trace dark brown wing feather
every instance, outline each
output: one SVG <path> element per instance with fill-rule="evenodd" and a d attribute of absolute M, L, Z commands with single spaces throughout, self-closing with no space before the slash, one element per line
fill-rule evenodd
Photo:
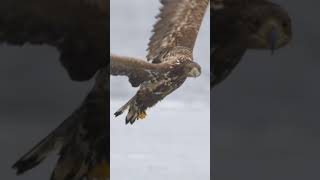
<path fill-rule="evenodd" d="M 153 64 L 146 62 L 146 61 L 128 57 L 121 56 L 111 55 L 110 68 L 110 74 L 113 75 L 121 75 L 128 76 L 129 80 L 129 81 L 133 87 L 137 87 L 138 86 L 142 83 L 146 81 L 148 81 L 160 76 L 165 72 L 169 70 L 169 64 Z"/>
<path fill-rule="evenodd" d="M 162 6 L 160 14 L 156 17 L 160 20 L 154 25 L 153 33 L 154 33 L 150 39 L 147 58 L 149 62 L 150 61 L 154 63 L 159 63 L 165 58 L 161 58 L 166 54 L 175 47 L 180 46 L 190 49 L 191 52 L 194 46 L 199 29 L 208 4 L 210 0 L 161 0 Z"/>
<path fill-rule="evenodd" d="M 267 1 L 265 0 L 210 0 L 211 6 L 212 9 L 213 7 L 213 10 L 221 10 L 226 8 L 243 7 L 249 5 L 247 4 L 258 3 L 262 3 Z"/>
<path fill-rule="evenodd" d="M 247 49 L 238 44 L 230 44 L 229 46 L 223 47 L 218 47 L 216 48 L 211 56 L 212 56 L 214 60 L 212 64 L 213 64 L 212 71 L 213 69 L 213 77 L 211 77 L 211 88 L 212 88 L 224 80 L 233 70 L 239 63 L 246 50 Z"/>
<path fill-rule="evenodd" d="M 94 75 L 98 68 L 107 64 L 106 59 L 107 20 L 107 0 L 2 0 L 0 6 L 0 41 L 12 45 L 22 45 L 26 43 L 35 44 L 47 44 L 55 47 L 60 51 L 61 55 L 60 59 L 63 65 L 67 70 L 73 80 L 85 80 L 89 79 Z"/>

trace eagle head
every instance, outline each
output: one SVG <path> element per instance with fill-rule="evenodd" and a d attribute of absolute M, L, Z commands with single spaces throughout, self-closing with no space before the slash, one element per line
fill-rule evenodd
<path fill-rule="evenodd" d="M 184 67 L 184 69 L 186 73 L 187 77 L 195 77 L 193 78 L 200 76 L 201 74 L 201 69 L 200 65 L 195 62 L 191 61 L 189 61 Z"/>
<path fill-rule="evenodd" d="M 244 17 L 246 17 L 244 22 L 245 22 L 248 35 L 248 40 L 247 44 L 248 48 L 257 49 L 270 49 L 272 52 L 276 49 L 283 47 L 291 41 L 292 35 L 291 24 L 291 20 L 287 12 L 283 8 L 275 4 L 271 3 L 269 4 L 263 4 L 260 6 L 254 6 L 250 7 L 250 6 L 246 9 Z"/>

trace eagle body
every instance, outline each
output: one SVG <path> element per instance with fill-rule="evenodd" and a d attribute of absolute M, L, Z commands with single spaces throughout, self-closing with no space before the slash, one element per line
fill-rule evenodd
<path fill-rule="evenodd" d="M 164 58 L 161 62 L 167 67 L 168 71 L 154 78 L 149 81 L 145 81 L 140 87 L 137 93 L 136 98 L 137 105 L 144 110 L 151 107 L 178 88 L 180 87 L 189 75 L 188 74 L 191 69 L 185 66 L 190 65 L 196 65 L 192 60 L 192 56 L 191 52 L 183 48 L 177 47 L 176 50 L 169 52 Z M 200 70 L 200 65 L 199 68 Z"/>
<path fill-rule="evenodd" d="M 211 56 L 213 57 L 213 61 L 211 69 L 213 70 L 213 77 L 211 83 L 211 87 L 213 87 L 221 82 L 230 75 L 232 71 L 239 63 L 245 53 L 249 49 L 268 49 L 272 51 L 285 46 L 291 41 L 292 34 L 291 29 L 291 20 L 286 10 L 280 6 L 267 0 L 213 0 L 212 6 L 211 8 L 213 24 L 213 34 L 211 41 L 213 44 L 213 48 L 211 51 Z"/>
<path fill-rule="evenodd" d="M 161 64 L 163 68 L 160 74 L 154 72 L 150 72 L 150 79 L 143 82 L 140 86 L 135 96 L 115 113 L 116 116 L 121 115 L 125 109 L 129 108 L 128 114 L 126 117 L 126 123 L 134 123 L 136 119 L 144 118 L 146 109 L 151 107 L 163 99 L 174 91 L 181 86 L 188 77 L 195 77 L 200 75 L 200 66 L 192 61 L 192 53 L 188 50 L 181 47 L 177 47 L 164 56 Z M 196 68 L 195 72 L 193 72 L 193 68 Z"/>

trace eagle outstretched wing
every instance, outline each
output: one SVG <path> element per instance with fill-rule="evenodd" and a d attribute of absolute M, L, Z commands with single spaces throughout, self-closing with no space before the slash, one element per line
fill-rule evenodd
<path fill-rule="evenodd" d="M 180 46 L 190 50 L 192 52 L 202 20 L 209 2 L 209 0 L 160 0 L 163 5 L 160 10 L 160 14 L 156 17 L 158 20 L 153 29 L 153 34 L 151 38 L 150 38 L 148 50 L 149 52 L 147 56 L 148 61 L 155 63 L 159 63 L 169 59 L 162 58 L 175 48 Z"/>
<path fill-rule="evenodd" d="M 0 3 L 0 42 L 12 45 L 23 45 L 27 43 L 39 45 L 44 44 L 56 47 L 60 52 L 60 61 L 67 70 L 72 79 L 81 81 L 90 79 L 100 67 L 107 65 L 106 57 L 107 37 L 108 24 L 107 23 L 107 10 L 109 10 L 107 0 L 2 0 Z"/>
<path fill-rule="evenodd" d="M 149 81 L 163 74 L 169 70 L 169 64 L 155 64 L 149 63 L 143 60 L 129 57 L 113 55 L 111 55 L 110 58 L 110 74 L 116 76 L 120 75 L 124 76 L 128 76 L 129 80 L 129 81 L 133 87 L 137 87 L 142 83 L 146 81 Z"/>
<path fill-rule="evenodd" d="M 89 179 L 87 180 L 102 179 L 104 180 L 109 179 L 109 162 L 110 162 L 108 150 L 111 149 L 106 146 L 110 145 L 109 128 L 109 123 L 107 120 L 107 96 L 108 92 L 107 85 L 108 69 L 104 68 L 98 72 L 95 85 L 79 108 L 58 127 L 14 164 L 13 168 L 17 169 L 17 174 L 21 174 L 35 167 L 39 164 L 51 153 L 57 151 L 59 155 L 59 159 L 51 176 L 51 180 L 76 179 Z"/>
<path fill-rule="evenodd" d="M 292 37 L 291 26 L 291 21 L 287 12 L 280 6 L 266 0 L 212 0 L 211 13 L 211 17 L 213 21 L 213 34 L 211 37 L 211 43 L 214 46 L 211 51 L 211 56 L 213 59 L 213 63 L 211 63 L 211 69 L 213 72 L 213 77 L 211 77 L 211 87 L 213 87 L 225 79 L 232 71 L 240 61 L 247 49 L 269 49 L 273 52 L 274 50 L 282 47 L 289 43 Z"/>

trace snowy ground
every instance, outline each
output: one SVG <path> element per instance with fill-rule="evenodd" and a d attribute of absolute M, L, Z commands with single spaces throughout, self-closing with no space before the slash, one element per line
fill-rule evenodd
<path fill-rule="evenodd" d="M 167 101 L 158 105 L 157 107 L 150 111 L 146 119 L 136 122 L 132 127 L 131 125 L 125 126 L 124 121 L 125 116 L 122 116 L 117 120 L 110 114 L 111 124 L 111 179 L 120 180 L 146 180 L 150 179 L 157 180 L 176 180 L 178 179 L 191 180 L 197 179 L 206 180 L 210 179 L 209 167 L 210 163 L 209 153 L 210 154 L 209 112 L 209 106 L 204 106 L 198 103 L 191 106 L 177 101 Z M 118 100 L 113 102 L 110 112 L 113 112 L 125 102 Z"/>

